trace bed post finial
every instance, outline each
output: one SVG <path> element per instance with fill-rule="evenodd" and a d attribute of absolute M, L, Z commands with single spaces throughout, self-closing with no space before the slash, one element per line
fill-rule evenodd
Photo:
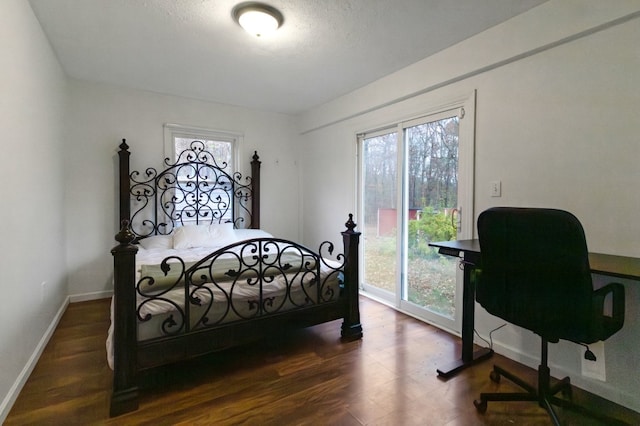
<path fill-rule="evenodd" d="M 121 228 L 117 235 L 116 233 L 115 240 L 121 244 L 126 245 L 132 243 L 136 236 L 131 230 L 129 226 L 129 219 L 125 219 L 121 221 Z"/>
<path fill-rule="evenodd" d="M 345 224 L 345 225 L 347 228 L 347 232 L 353 233 L 355 228 L 358 225 L 354 222 L 353 221 L 353 214 L 350 213 L 347 221 Z"/>
<path fill-rule="evenodd" d="M 356 225 L 353 221 L 353 214 L 349 214 L 349 218 L 345 225 L 348 229 L 342 233 L 343 238 L 345 262 L 344 271 L 344 281 L 348 302 L 348 312 L 343 321 L 341 334 L 343 340 L 356 340 L 362 338 L 363 334 L 362 327 L 360 320 L 359 303 L 359 294 L 358 290 L 359 286 L 359 238 L 361 233 L 355 230 Z"/>

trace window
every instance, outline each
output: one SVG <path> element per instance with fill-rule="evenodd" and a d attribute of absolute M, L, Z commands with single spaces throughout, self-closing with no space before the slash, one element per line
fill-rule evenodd
<path fill-rule="evenodd" d="M 234 221 L 234 197 L 231 191 L 232 187 L 231 183 L 237 170 L 237 158 L 241 138 L 241 134 L 203 129 L 171 124 L 165 124 L 165 161 L 170 165 L 177 165 L 168 180 L 175 180 L 175 184 L 162 197 L 162 207 L 173 220 L 175 226 L 191 224 Z M 188 165 L 179 165 L 184 163 L 191 163 Z"/>

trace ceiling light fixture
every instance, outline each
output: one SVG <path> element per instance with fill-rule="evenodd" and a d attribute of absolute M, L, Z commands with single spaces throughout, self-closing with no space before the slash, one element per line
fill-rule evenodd
<path fill-rule="evenodd" d="M 242 3 L 236 6 L 233 11 L 234 19 L 238 22 L 241 27 L 251 34 L 259 37 L 268 35 L 276 31 L 282 25 L 283 19 L 283 15 L 276 9 L 268 5 L 260 3 L 250 2 L 248 3 Z"/>

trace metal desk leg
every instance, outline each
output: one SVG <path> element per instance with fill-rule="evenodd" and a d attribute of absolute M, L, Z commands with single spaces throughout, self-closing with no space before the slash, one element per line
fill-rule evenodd
<path fill-rule="evenodd" d="M 455 361 L 442 368 L 436 369 L 439 377 L 447 378 L 452 376 L 464 369 L 489 358 L 493 355 L 493 350 L 485 348 L 473 351 L 474 318 L 475 310 L 475 284 L 470 276 L 477 260 L 465 252 L 464 257 L 463 299 L 462 324 L 462 350 L 461 359 Z"/>

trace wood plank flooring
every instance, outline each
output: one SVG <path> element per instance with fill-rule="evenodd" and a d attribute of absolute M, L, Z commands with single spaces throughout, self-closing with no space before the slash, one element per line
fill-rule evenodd
<path fill-rule="evenodd" d="M 487 378 L 494 362 L 534 382 L 536 372 L 498 355 L 446 381 L 437 378 L 436 368 L 459 356 L 461 340 L 367 298 L 360 298 L 364 336 L 362 341 L 340 343 L 340 320 L 185 363 L 162 368 L 144 377 L 139 410 L 113 419 L 108 418 L 111 377 L 105 354 L 105 340 L 109 322 L 109 299 L 71 304 L 6 420 L 6 425 L 95 425 L 102 424 L 127 425 L 164 424 L 195 425 L 512 425 L 551 425 L 545 411 L 532 402 L 490 403 L 486 414 L 477 413 L 472 403 L 481 391 L 507 391 L 517 389 L 505 379 L 498 386 Z M 640 414 L 577 390 L 573 399 L 583 400 L 591 407 L 632 424 L 640 424 Z M 568 412 L 558 411 L 564 424 L 597 425 L 602 423 Z"/>

